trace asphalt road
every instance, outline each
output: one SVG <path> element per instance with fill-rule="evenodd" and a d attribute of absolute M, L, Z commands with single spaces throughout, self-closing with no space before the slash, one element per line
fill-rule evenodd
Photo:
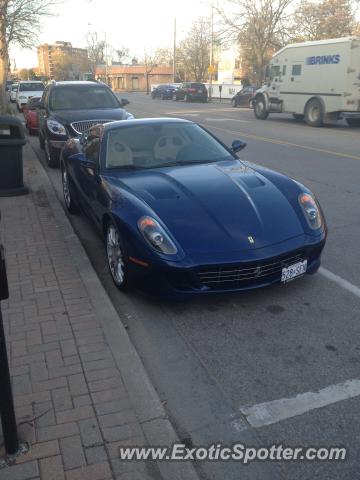
<path fill-rule="evenodd" d="M 204 478 L 218 480 L 310 479 L 333 480 L 359 478 L 360 340 L 359 336 L 360 302 L 359 208 L 360 204 L 360 130 L 348 128 L 343 122 L 320 129 L 310 128 L 286 115 L 274 116 L 265 121 L 256 121 L 251 110 L 231 108 L 229 104 L 188 104 L 181 102 L 153 100 L 144 94 L 128 94 L 129 110 L 137 117 L 175 116 L 194 120 L 207 127 L 228 145 L 236 138 L 244 139 L 249 144 L 241 154 L 242 158 L 279 170 L 308 185 L 317 195 L 325 212 L 329 228 L 329 237 L 323 256 L 323 270 L 315 276 L 302 278 L 289 284 L 251 293 L 200 298 L 186 303 L 161 303 L 138 293 L 124 295 L 115 289 L 108 273 L 102 242 L 83 215 L 71 216 L 71 221 L 112 301 L 122 318 L 152 380 L 159 393 L 180 436 L 190 445 L 207 445 L 214 442 L 229 445 L 238 442 L 255 445 L 283 444 L 289 446 L 344 446 L 349 449 L 346 462 L 256 462 L 246 467 L 234 462 L 197 463 L 198 470 Z M 61 188 L 59 170 L 47 170 L 61 198 Z M 36 137 L 29 139 L 42 160 Z M 270 416 L 269 425 L 259 417 L 265 413 Z M 251 412 L 260 412 L 257 425 Z"/>

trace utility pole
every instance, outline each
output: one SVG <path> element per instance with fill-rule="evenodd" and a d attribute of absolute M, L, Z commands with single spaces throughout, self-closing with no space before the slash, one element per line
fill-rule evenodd
<path fill-rule="evenodd" d="M 211 7 L 211 33 L 210 52 L 210 80 L 209 85 L 210 83 L 209 92 L 209 100 L 212 101 L 212 90 L 213 70 L 213 38 L 214 34 L 213 30 L 214 16 L 214 11 L 213 0 L 212 0 Z"/>
<path fill-rule="evenodd" d="M 106 31 L 104 32 L 105 38 L 105 71 L 106 83 L 108 86 L 108 67 L 107 50 L 107 36 Z"/>
<path fill-rule="evenodd" d="M 174 19 L 174 29 L 173 48 L 173 83 L 175 83 L 176 75 L 176 16 Z"/>

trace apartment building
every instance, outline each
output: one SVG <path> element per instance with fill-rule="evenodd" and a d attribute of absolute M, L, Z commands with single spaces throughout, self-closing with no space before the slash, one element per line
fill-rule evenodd
<path fill-rule="evenodd" d="M 38 56 L 39 70 L 43 76 L 58 80 L 61 78 L 55 78 L 59 73 L 59 69 L 62 65 L 66 64 L 68 72 L 74 79 L 78 79 L 80 75 L 88 70 L 88 53 L 86 49 L 78 48 L 73 47 L 70 42 L 58 41 L 53 44 L 45 44 L 38 46 L 37 50 L 38 52 Z"/>

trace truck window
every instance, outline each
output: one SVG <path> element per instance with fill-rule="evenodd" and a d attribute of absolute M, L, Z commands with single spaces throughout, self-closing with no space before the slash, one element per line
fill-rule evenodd
<path fill-rule="evenodd" d="M 280 66 L 272 66 L 271 69 L 271 78 L 278 77 L 280 74 Z"/>
<path fill-rule="evenodd" d="M 292 68 L 292 75 L 296 76 L 297 75 L 301 75 L 301 71 L 302 67 L 301 65 L 293 65 Z"/>

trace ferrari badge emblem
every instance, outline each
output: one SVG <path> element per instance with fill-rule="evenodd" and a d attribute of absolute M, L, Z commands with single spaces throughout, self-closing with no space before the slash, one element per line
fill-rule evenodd
<path fill-rule="evenodd" d="M 252 236 L 248 236 L 248 240 L 250 244 L 254 244 L 255 242 L 254 238 Z"/>

